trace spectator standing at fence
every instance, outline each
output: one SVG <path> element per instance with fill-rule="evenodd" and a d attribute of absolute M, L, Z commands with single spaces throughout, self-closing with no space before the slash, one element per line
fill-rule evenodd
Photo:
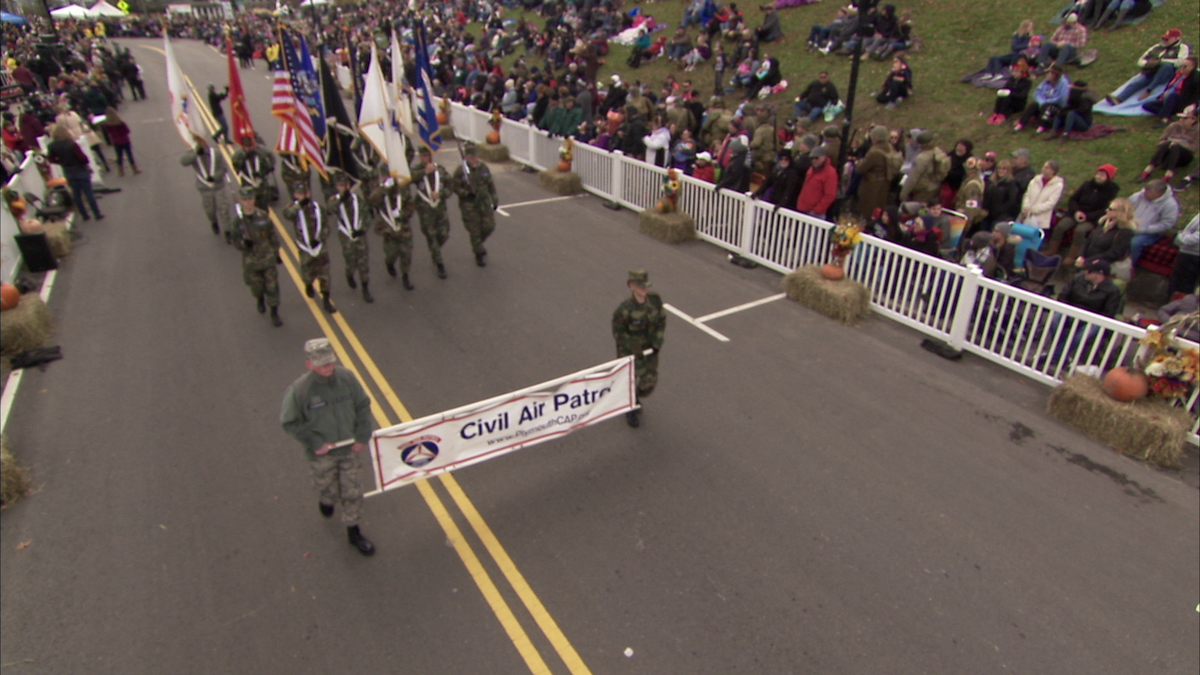
<path fill-rule="evenodd" d="M 1138 228 L 1131 242 L 1131 259 L 1134 267 L 1144 248 L 1155 243 L 1164 235 L 1174 228 L 1179 216 L 1179 206 L 1168 184 L 1162 180 L 1153 180 L 1142 190 L 1128 198 L 1133 205 Z"/>
<path fill-rule="evenodd" d="M 1065 188 L 1065 181 L 1058 175 L 1059 163 L 1051 158 L 1044 163 L 1041 173 L 1033 178 L 1026 188 L 1021 210 L 1020 221 L 1026 224 L 1035 226 L 1045 231 L 1050 229 L 1054 210 Z"/>
<path fill-rule="evenodd" d="M 912 167 L 901 188 L 900 201 L 915 201 L 925 204 L 938 197 L 940 186 L 950 171 L 951 160 L 944 150 L 933 145 L 934 136 L 931 130 L 922 130 L 915 136 L 920 148 Z"/>
<path fill-rule="evenodd" d="M 375 547 L 360 531 L 363 499 L 361 454 L 366 448 L 374 428 L 370 408 L 370 400 L 361 384 L 353 373 L 337 365 L 337 359 L 328 338 L 317 338 L 305 342 L 306 366 L 309 371 L 292 383 L 285 394 L 280 417 L 283 429 L 301 444 L 309 464 L 314 485 L 318 492 L 319 512 L 326 518 L 332 517 L 336 507 L 341 507 L 341 519 L 347 530 L 349 543 L 364 556 L 373 555 Z M 338 446 L 343 441 L 352 441 L 349 446 Z"/>
<path fill-rule="evenodd" d="M 752 196 L 756 199 L 765 199 L 768 203 L 773 204 L 776 211 L 780 208 L 791 209 L 795 206 L 800 192 L 801 180 L 796 168 L 792 163 L 792 151 L 787 149 L 781 149 L 776 158 L 773 166 L 764 182 Z"/>
<path fill-rule="evenodd" d="M 649 290 L 651 285 L 646 270 L 634 270 L 629 273 L 627 285 L 632 295 L 622 302 L 613 313 L 612 328 L 618 358 L 633 355 L 636 373 L 636 399 L 640 405 L 641 397 L 650 396 L 657 384 L 658 355 L 663 345 L 666 320 L 666 314 L 663 302 L 658 293 Z M 627 423 L 636 429 L 640 424 L 640 408 L 626 414 Z"/>
<path fill-rule="evenodd" d="M 105 216 L 99 211 L 93 190 L 91 181 L 92 171 L 89 158 L 72 136 L 70 131 L 64 126 L 56 125 L 52 133 L 52 140 L 47 149 L 47 157 L 50 162 L 60 165 L 71 189 L 75 206 L 84 221 L 90 220 L 87 207 L 90 207 L 92 215 L 99 221 Z"/>
<path fill-rule="evenodd" d="M 877 210 L 887 206 L 892 183 L 899 170 L 902 160 L 900 155 L 890 143 L 890 133 L 887 127 L 875 126 L 870 130 L 871 147 L 861 161 L 856 164 L 855 171 L 861 176 L 858 188 L 858 213 L 863 216 L 869 216 Z"/>
<path fill-rule="evenodd" d="M 838 184 L 838 174 L 824 147 L 817 146 L 809 153 L 811 165 L 806 174 L 796 206 L 798 211 L 813 216 L 824 219 L 837 198 Z"/>
<path fill-rule="evenodd" d="M 995 174 L 986 183 L 983 200 L 983 214 L 982 229 L 992 230 L 997 223 L 1014 221 L 1019 214 L 1021 206 L 1021 189 L 1011 175 L 1012 169 L 1012 164 L 1010 160 L 1003 160 L 997 164 Z"/>
<path fill-rule="evenodd" d="M 1073 260 L 1077 255 L 1088 235 L 1105 214 L 1109 205 L 1119 194 L 1120 186 L 1112 180 L 1118 170 L 1113 164 L 1104 164 L 1098 168 L 1093 178 L 1081 184 L 1071 195 L 1068 202 L 1067 214 L 1056 223 L 1045 246 L 1045 254 L 1054 256 L 1058 251 L 1067 232 L 1074 230 L 1072 254 L 1067 254 L 1065 260 Z"/>

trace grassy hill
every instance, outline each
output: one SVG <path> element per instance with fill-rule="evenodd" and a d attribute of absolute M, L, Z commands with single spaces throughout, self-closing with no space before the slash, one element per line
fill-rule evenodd
<path fill-rule="evenodd" d="M 1098 140 L 1066 143 L 1047 142 L 1030 130 L 1013 135 L 1007 125 L 999 127 L 987 125 L 996 93 L 958 82 L 961 76 L 983 67 L 988 56 L 1007 52 L 1011 35 L 1023 19 L 1033 19 L 1036 32 L 1048 36 L 1058 27 L 1048 21 L 1065 3 L 1040 0 L 898 0 L 898 12 L 912 7 L 920 48 L 907 54 L 914 73 L 915 96 L 891 111 L 867 97 L 881 85 L 890 64 L 864 59 L 860 70 L 854 126 L 858 128 L 875 123 L 906 129 L 917 127 L 934 129 L 938 144 L 949 150 L 960 137 L 974 141 L 976 156 L 993 149 L 1003 158 L 1021 146 L 1032 150 L 1034 167 L 1051 158 L 1059 160 L 1068 188 L 1064 196 L 1092 176 L 1099 165 L 1112 162 L 1120 169 L 1116 179 L 1124 197 L 1141 188 L 1134 181 L 1150 158 L 1160 133 L 1152 117 L 1122 118 L 1096 115 L 1097 122 L 1128 129 Z M 1086 69 L 1068 67 L 1071 80 L 1085 80 L 1098 98 L 1109 93 L 1137 72 L 1136 59 L 1169 28 L 1179 27 L 1187 43 L 1200 47 L 1195 2 L 1170 0 L 1141 23 L 1114 31 L 1103 30 L 1089 36 L 1088 46 L 1099 50 L 1099 60 Z M 851 58 L 807 52 L 806 41 L 812 24 L 829 24 L 840 5 L 832 0 L 779 11 L 787 35 L 783 42 L 765 45 L 764 49 L 780 60 L 783 73 L 790 85 L 787 91 L 767 100 L 778 107 L 780 121 L 791 116 L 791 101 L 822 70 L 827 70 L 845 99 L 851 64 Z M 628 48 L 613 44 L 599 79 L 618 71 L 624 79 L 659 85 L 668 74 L 693 81 L 698 91 L 712 92 L 713 72 L 709 63 L 692 72 L 682 72 L 663 58 L 635 70 L 627 68 Z M 678 25 L 689 0 L 640 3 L 641 10 L 670 25 L 667 35 Z M 1178 195 L 1182 209 L 1180 228 L 1200 209 L 1200 189 L 1194 187 Z M 757 26 L 763 15 L 753 3 L 742 2 L 748 25 Z M 526 19 L 541 24 L 537 15 L 525 14 Z"/>

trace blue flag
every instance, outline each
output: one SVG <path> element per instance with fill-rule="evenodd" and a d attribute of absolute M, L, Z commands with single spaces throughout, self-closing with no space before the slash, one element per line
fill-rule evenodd
<path fill-rule="evenodd" d="M 283 36 L 282 45 L 286 64 L 297 100 L 305 106 L 311 119 L 315 135 L 323 141 L 326 135 L 326 125 L 319 80 L 306 43 L 303 36 L 295 36 L 300 44 L 300 52 L 297 53 L 291 37 L 285 33 Z"/>
<path fill-rule="evenodd" d="M 425 30 L 423 23 L 419 23 L 414 30 L 415 52 L 415 63 L 417 74 L 417 106 L 416 115 L 418 127 L 418 133 L 422 141 L 433 151 L 438 151 L 442 143 L 433 100 L 432 87 L 432 76 L 429 60 L 429 55 Z"/>

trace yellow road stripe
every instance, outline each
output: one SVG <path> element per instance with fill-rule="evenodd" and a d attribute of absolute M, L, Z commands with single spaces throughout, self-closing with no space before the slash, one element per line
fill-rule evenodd
<path fill-rule="evenodd" d="M 454 477 L 444 473 L 440 478 L 454 501 L 497 564 L 503 574 L 572 675 L 592 675 L 590 671 L 516 566 Z M 531 671 L 536 675 L 549 675 L 550 671 L 450 515 L 442 501 L 427 481 L 419 481 L 417 485 L 419 492 L 445 532 L 483 595 Z M 292 260 L 298 257 L 298 248 L 274 210 L 270 208 L 269 213 L 290 255 L 283 258 L 284 265 L 308 308 L 332 344 L 343 364 L 362 380 L 361 375 L 315 301 L 303 292 L 303 282 Z M 402 422 L 412 421 L 412 417 L 343 316 L 339 311 L 333 317 L 378 388 Z M 369 391 L 373 413 L 381 427 L 393 425 Z M 210 112 L 197 104 L 198 109 L 211 132 L 218 127 Z M 185 79 L 194 96 L 199 97 L 197 90 L 186 74 Z M 219 148 L 232 167 L 231 157 L 222 143 Z"/>

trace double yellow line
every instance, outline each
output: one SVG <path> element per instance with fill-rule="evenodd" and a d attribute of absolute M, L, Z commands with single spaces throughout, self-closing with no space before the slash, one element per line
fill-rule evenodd
<path fill-rule="evenodd" d="M 281 259 L 299 294 L 323 332 L 329 339 L 343 365 L 354 373 L 361 381 L 365 381 L 346 347 L 347 343 L 390 408 L 391 416 L 380 404 L 373 392 L 367 388 L 373 414 L 378 426 L 387 427 L 413 419 L 340 311 L 331 316 L 342 333 L 336 332 L 315 300 L 306 296 L 298 269 L 298 247 L 272 208 L 269 213 L 287 252 Z M 590 671 L 451 473 L 437 478 L 558 656 L 571 675 L 592 675 Z M 553 672 L 548 666 L 440 497 L 428 481 L 418 481 L 416 487 L 523 660 L 534 675 L 549 675 Z M 208 109 L 199 103 L 203 100 L 190 79 L 184 76 L 197 108 L 210 132 L 219 128 Z M 218 145 L 220 150 L 232 169 L 232 161 L 224 145 Z"/>

